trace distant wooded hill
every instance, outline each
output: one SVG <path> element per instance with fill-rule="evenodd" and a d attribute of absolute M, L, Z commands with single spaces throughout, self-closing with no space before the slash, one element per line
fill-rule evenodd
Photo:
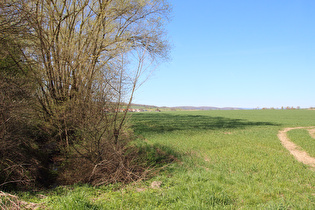
<path fill-rule="evenodd" d="M 226 107 L 221 108 L 217 107 L 205 106 L 180 106 L 172 107 L 162 106 L 162 107 L 151 105 L 133 104 L 132 103 L 132 108 L 139 109 L 153 109 L 170 110 L 241 110 L 245 108 Z"/>

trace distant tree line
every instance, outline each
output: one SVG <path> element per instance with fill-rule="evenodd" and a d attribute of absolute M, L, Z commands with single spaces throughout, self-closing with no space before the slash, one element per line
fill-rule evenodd
<path fill-rule="evenodd" d="M 300 106 L 295 107 L 291 106 L 287 106 L 287 107 L 282 106 L 281 109 L 282 110 L 287 109 L 285 110 L 290 110 L 301 109 Z M 269 107 L 271 108 L 262 107 L 264 108 L 260 108 L 264 110 L 268 109 L 275 110 L 273 109 L 278 109 L 280 108 Z M 259 109 L 259 107 L 256 108 Z"/>
<path fill-rule="evenodd" d="M 169 46 L 165 36 L 164 23 L 169 19 L 170 7 L 166 0 L 1 0 L 0 5 L 0 189 L 16 189 L 36 187 L 48 187 L 54 184 L 70 184 L 78 182 L 90 183 L 96 185 L 119 181 L 131 181 L 140 177 L 143 168 L 136 164 L 137 152 L 125 146 L 132 138 L 132 132 L 126 124 L 127 112 L 108 112 L 104 110 L 128 110 L 132 101 L 134 92 L 146 76 L 149 66 L 153 67 L 162 60 L 167 59 Z"/>

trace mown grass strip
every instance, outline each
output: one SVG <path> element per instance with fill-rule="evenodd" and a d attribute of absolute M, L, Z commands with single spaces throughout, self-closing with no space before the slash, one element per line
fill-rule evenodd
<path fill-rule="evenodd" d="M 301 150 L 302 150 L 306 151 L 309 155 L 315 158 L 315 139 L 311 137 L 308 130 L 306 129 L 296 129 L 288 132 L 288 136 L 292 142 L 293 142 L 299 146 L 300 146 Z"/>

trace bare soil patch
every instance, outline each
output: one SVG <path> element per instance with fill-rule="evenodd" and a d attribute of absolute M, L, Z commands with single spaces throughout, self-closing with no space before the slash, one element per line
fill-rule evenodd
<path fill-rule="evenodd" d="M 282 130 L 279 131 L 277 135 L 281 142 L 284 147 L 289 150 L 289 151 L 298 161 L 311 167 L 311 169 L 315 171 L 315 158 L 310 156 L 308 153 L 300 149 L 297 145 L 290 141 L 290 140 L 287 135 L 287 132 L 294 129 L 304 129 L 308 130 L 309 133 L 312 138 L 315 138 L 315 127 L 292 127 L 290 128 L 286 128 Z"/>

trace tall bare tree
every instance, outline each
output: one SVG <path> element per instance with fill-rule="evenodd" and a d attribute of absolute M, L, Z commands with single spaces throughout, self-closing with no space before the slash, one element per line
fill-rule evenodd
<path fill-rule="evenodd" d="M 169 46 L 165 35 L 164 26 L 169 17 L 170 7 L 167 1 L 163 0 L 22 0 L 2 1 L 8 6 L 0 13 L 9 15 L 12 19 L 8 21 L 10 30 L 15 30 L 20 23 L 23 27 L 18 29 L 18 35 L 24 42 L 15 42 L 21 57 L 15 62 L 18 66 L 23 60 L 23 69 L 28 72 L 37 88 L 33 95 L 38 100 L 38 106 L 34 106 L 42 123 L 39 127 L 51 136 L 51 140 L 43 140 L 42 145 L 49 145 L 64 154 L 73 155 L 87 160 L 97 167 L 106 157 L 107 148 L 111 147 L 117 150 L 126 135 L 126 131 L 122 131 L 128 108 L 132 102 L 133 94 L 140 82 L 142 76 L 147 68 L 147 64 L 155 64 L 162 59 L 167 58 Z M 13 58 L 14 52 L 8 47 L 6 52 Z M 2 21 L 3 25 L 7 24 L 6 20 Z M 124 113 L 119 112 L 124 109 Z"/>

